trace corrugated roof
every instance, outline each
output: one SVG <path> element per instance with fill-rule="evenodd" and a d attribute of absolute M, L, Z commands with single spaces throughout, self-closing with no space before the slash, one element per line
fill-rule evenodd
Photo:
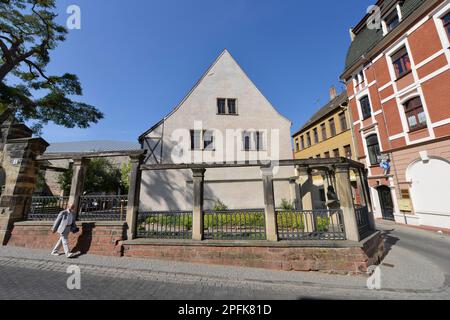
<path fill-rule="evenodd" d="M 364 24 L 359 32 L 357 33 L 355 38 L 352 42 L 349 49 L 347 54 L 346 61 L 345 70 L 347 70 L 355 63 L 360 59 L 362 55 L 366 54 L 378 44 L 383 38 L 383 33 L 382 29 L 368 29 L 366 25 Z M 423 4 L 426 0 L 405 0 L 401 7 L 403 19 L 402 23 L 412 12 L 413 12 Z M 381 5 L 382 14 L 398 1 L 396 0 L 385 0 Z"/>
<path fill-rule="evenodd" d="M 85 152 L 107 152 L 120 151 L 139 150 L 141 149 L 141 145 L 135 142 L 121 141 L 97 140 L 99 141 L 78 141 L 58 143 L 51 143 L 47 149 L 45 154 L 54 153 L 62 153 Z"/>
<path fill-rule="evenodd" d="M 297 135 L 323 118 L 340 107 L 340 106 L 346 102 L 348 98 L 346 90 L 338 96 L 334 99 L 332 100 L 323 107 L 312 116 L 294 135 L 295 136 Z"/>

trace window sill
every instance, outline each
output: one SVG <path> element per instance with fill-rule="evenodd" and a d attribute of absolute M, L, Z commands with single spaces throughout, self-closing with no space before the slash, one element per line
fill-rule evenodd
<path fill-rule="evenodd" d="M 411 129 L 409 130 L 408 134 L 415 133 L 422 131 L 424 131 L 428 129 L 428 127 L 426 126 L 422 126 L 417 128 Z"/>

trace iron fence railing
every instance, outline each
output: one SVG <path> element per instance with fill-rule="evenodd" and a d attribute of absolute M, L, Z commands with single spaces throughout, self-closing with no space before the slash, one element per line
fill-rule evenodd
<path fill-rule="evenodd" d="M 278 236 L 280 240 L 346 240 L 342 211 L 340 210 L 314 210 L 310 211 L 302 210 L 277 210 L 277 224 Z"/>
<path fill-rule="evenodd" d="M 265 221 L 265 216 L 264 209 L 243 209 L 241 210 L 207 211 L 204 212 L 204 239 L 225 240 L 266 240 Z"/>
<path fill-rule="evenodd" d="M 56 219 L 59 213 L 67 208 L 69 197 L 47 196 L 36 196 L 32 198 L 30 209 L 27 216 L 27 220 L 32 221 L 52 221 Z"/>
<path fill-rule="evenodd" d="M 166 211 L 164 212 L 142 212 L 138 213 L 137 222 L 137 238 L 163 239 L 192 239 L 192 211 Z"/>
<path fill-rule="evenodd" d="M 82 196 L 79 203 L 78 218 L 81 221 L 125 221 L 127 208 L 128 198 L 127 196 Z"/>
<path fill-rule="evenodd" d="M 361 238 L 364 238 L 370 231 L 370 224 L 369 211 L 367 206 L 361 206 L 357 205 L 359 206 L 355 206 L 355 212 L 359 233 Z"/>

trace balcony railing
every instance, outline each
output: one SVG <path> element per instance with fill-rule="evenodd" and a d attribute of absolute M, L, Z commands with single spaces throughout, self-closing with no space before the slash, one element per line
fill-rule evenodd
<path fill-rule="evenodd" d="M 207 211 L 204 212 L 204 239 L 225 240 L 266 240 L 265 223 L 265 216 L 264 209 L 243 209 L 241 210 Z"/>
<path fill-rule="evenodd" d="M 277 210 L 277 226 L 278 236 L 280 240 L 346 240 L 342 211 L 340 210 L 315 210 L 311 211 L 299 210 Z"/>
<path fill-rule="evenodd" d="M 139 212 L 137 220 L 137 238 L 163 239 L 192 239 L 192 211 L 167 211 L 165 212 Z"/>

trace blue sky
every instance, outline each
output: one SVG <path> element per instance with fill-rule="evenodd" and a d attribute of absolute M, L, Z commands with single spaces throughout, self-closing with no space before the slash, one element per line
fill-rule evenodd
<path fill-rule="evenodd" d="M 296 131 L 317 109 L 328 101 L 328 91 L 331 84 L 342 90 L 343 86 L 338 79 L 343 70 L 346 53 L 350 42 L 348 29 L 360 20 L 373 0 L 315 1 L 292 0 L 100 0 L 58 0 L 59 19 L 64 23 L 67 17 L 66 8 L 73 3 L 79 5 L 82 13 L 82 30 L 71 30 L 66 41 L 52 53 L 52 61 L 48 68 L 49 73 L 60 74 L 67 72 L 76 73 L 82 82 L 84 93 L 80 100 L 96 106 L 105 113 L 105 119 L 88 129 L 68 129 L 52 125 L 45 127 L 43 137 L 50 142 L 103 139 L 136 141 L 137 137 L 168 113 L 184 96 L 224 48 L 228 49 L 258 87 L 279 111 L 293 122 L 292 132 Z"/>

